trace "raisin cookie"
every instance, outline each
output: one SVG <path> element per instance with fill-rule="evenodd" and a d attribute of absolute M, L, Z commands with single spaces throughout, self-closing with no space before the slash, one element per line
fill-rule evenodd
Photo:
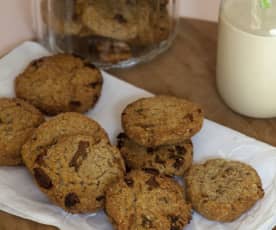
<path fill-rule="evenodd" d="M 140 99 L 128 105 L 124 110 L 122 114 L 122 124 L 127 136 L 138 144 L 148 147 L 156 147 L 162 145 L 173 145 L 189 139 L 201 129 L 203 121 L 203 113 L 201 108 L 197 105 L 184 99 L 182 99 L 170 96 L 156 96 L 154 97 Z"/>
<path fill-rule="evenodd" d="M 193 157 L 193 146 L 191 140 L 187 140 L 182 142 L 177 145 L 167 145 L 161 146 L 154 148 L 149 147 L 149 148 L 140 145 L 131 140 L 122 132 L 118 137 L 118 147 L 129 169 L 156 169 L 161 174 L 172 176 L 182 176 L 190 167 L 192 163 Z"/>
<path fill-rule="evenodd" d="M 14 166 L 23 164 L 20 152 L 22 146 L 25 142 L 32 134 L 39 125 L 44 122 L 44 118 L 42 114 L 35 108 L 31 105 L 24 101 L 19 99 L 15 99 L 1 98 L 0 101 L 0 166 Z"/>
<path fill-rule="evenodd" d="M 134 170 L 130 173 L 122 180 L 108 188 L 106 194 L 106 198 L 105 209 L 111 221 L 117 230 L 142 230 L 146 229 L 167 230 L 182 230 L 184 226 L 188 224 L 191 219 L 191 209 L 190 205 L 186 203 L 183 188 L 172 179 L 167 177 Z"/>
<path fill-rule="evenodd" d="M 148 1 L 137 1 L 115 0 L 95 0 L 85 8 L 82 18 L 84 25 L 91 30 L 97 35 L 106 37 L 125 41 L 131 39 L 135 38 L 139 32 L 144 30 L 145 26 L 149 25 L 150 13 L 150 7 Z"/>
<path fill-rule="evenodd" d="M 125 169 L 123 160 L 117 148 L 113 147 L 105 141 L 100 141 L 89 135 L 76 135 L 74 136 L 65 136 L 58 139 L 56 143 L 49 148 L 40 156 L 36 160 L 31 171 L 39 187 L 50 199 L 54 203 L 71 213 L 84 213 L 95 212 L 103 207 L 105 191 L 110 184 L 124 177 Z"/>
<path fill-rule="evenodd" d="M 99 70 L 93 66 L 85 63 L 79 58 L 66 54 L 58 54 L 56 55 L 42 58 L 34 61 L 28 66 L 24 72 L 17 77 L 16 82 L 16 96 L 26 100 L 44 112 L 49 115 L 55 115 L 62 112 L 68 112 L 72 111 L 77 112 L 85 112 L 94 106 L 100 96 L 102 87 L 103 79 Z"/>
<path fill-rule="evenodd" d="M 88 134 L 94 137 L 96 141 L 102 141 L 109 142 L 108 136 L 101 126 L 95 121 L 83 115 L 77 113 L 70 112 L 61 114 L 53 118 L 39 126 L 25 144 L 23 145 L 21 153 L 25 164 L 29 169 L 33 169 L 35 162 L 41 158 L 50 147 L 56 143 L 58 138 L 62 136 L 67 136 L 79 134 Z"/>
<path fill-rule="evenodd" d="M 249 209 L 259 200 L 264 196 L 264 192 L 262 188 L 262 184 L 260 178 L 255 170 L 250 166 L 240 162 L 234 161 L 229 161 L 222 159 L 212 159 L 214 160 L 209 160 L 203 164 L 193 165 L 185 178 L 186 180 L 187 198 L 191 201 L 193 208 L 205 217 L 211 220 L 226 222 L 232 221 L 236 219 Z"/>

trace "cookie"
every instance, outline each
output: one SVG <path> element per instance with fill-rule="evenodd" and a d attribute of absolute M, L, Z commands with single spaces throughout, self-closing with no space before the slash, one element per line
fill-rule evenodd
<path fill-rule="evenodd" d="M 92 135 L 76 135 L 74 136 L 65 136 L 60 138 L 39 157 L 35 162 L 31 171 L 39 187 L 49 198 L 54 203 L 65 210 L 71 213 L 85 213 L 94 212 L 102 208 L 105 200 L 105 191 L 109 185 L 124 177 L 125 169 L 123 160 L 118 149 L 111 146 L 108 142 L 95 139 Z"/>
<path fill-rule="evenodd" d="M 153 12 L 151 16 L 150 22 L 145 29 L 146 30 L 140 31 L 140 33 L 135 38 L 129 41 L 129 44 L 135 46 L 141 47 L 146 46 L 157 44 L 165 40 L 169 39 L 170 36 L 172 32 L 173 25 L 173 21 L 169 14 L 167 9 L 162 9 L 156 7 L 152 9 Z"/>
<path fill-rule="evenodd" d="M 44 118 L 42 114 L 35 108 L 31 105 L 24 101 L 19 99 L 0 98 L 0 166 L 14 166 L 23 164 L 20 152 L 22 146 L 25 142 L 32 134 L 39 125 L 44 122 Z"/>
<path fill-rule="evenodd" d="M 169 1 L 170 0 L 151 0 L 149 1 L 151 5 L 154 9 L 159 9 L 157 10 L 163 9 L 168 5 Z"/>
<path fill-rule="evenodd" d="M 154 40 L 155 43 L 159 43 L 165 40 L 169 39 L 170 36 L 175 25 L 172 24 L 175 23 L 172 19 L 167 10 L 161 10 L 157 22 L 154 24 L 153 24 Z"/>
<path fill-rule="evenodd" d="M 48 0 L 42 0 L 40 4 L 41 4 L 41 15 L 44 23 L 55 33 L 61 35 L 77 35 L 81 33 L 85 29 L 82 23 L 81 18 L 82 12 L 86 4 L 86 0 L 64 1 L 66 0 L 52 1 L 51 0 L 50 4 Z M 49 8 L 51 9 L 49 12 Z"/>
<path fill-rule="evenodd" d="M 101 126 L 95 121 L 83 115 L 76 113 L 67 113 L 61 114 L 51 119 L 44 123 L 35 130 L 31 138 L 23 145 L 22 150 L 22 155 L 25 165 L 31 170 L 34 166 L 35 162 L 42 158 L 49 148 L 56 143 L 58 138 L 62 136 L 69 136 L 79 134 L 88 134 L 94 137 L 96 141 L 102 141 L 109 142 L 108 136 Z"/>
<path fill-rule="evenodd" d="M 114 226 L 118 230 L 132 230 L 137 229 L 141 230 L 146 229 L 171 230 L 181 230 L 188 224 L 191 219 L 191 209 L 190 205 L 186 203 L 183 188 L 172 179 L 167 177 L 134 170 L 127 175 L 124 179 L 113 185 L 108 188 L 106 194 L 106 199 L 105 208 L 106 212 Z"/>
<path fill-rule="evenodd" d="M 16 96 L 26 100 L 48 115 L 55 115 L 64 112 L 86 112 L 95 105 L 101 93 L 103 79 L 99 70 L 93 66 L 85 63 L 79 58 L 66 54 L 57 54 L 57 55 L 46 57 L 33 61 L 25 70 L 25 71 L 16 78 Z"/>
<path fill-rule="evenodd" d="M 183 176 L 185 172 L 189 169 L 192 163 L 193 157 L 193 146 L 191 140 L 187 140 L 182 142 L 177 145 L 167 145 L 161 146 L 154 148 L 147 148 L 138 144 L 131 140 L 122 132 L 118 137 L 118 147 L 124 159 L 126 164 L 129 169 L 155 169 L 161 174 L 172 176 Z"/>
<path fill-rule="evenodd" d="M 197 105 L 187 100 L 169 96 L 157 96 L 153 97 L 140 99 L 128 105 L 124 110 L 122 114 L 122 124 L 127 136 L 138 144 L 148 147 L 156 147 L 162 145 L 173 145 L 189 139 L 201 129 L 203 121 L 203 113 L 201 108 Z"/>
<path fill-rule="evenodd" d="M 82 20 L 85 26 L 97 34 L 97 35 L 120 40 L 124 41 L 135 38 L 139 32 L 144 30 L 144 27 L 148 24 L 150 17 L 150 9 L 149 5 L 147 1 L 136 1 L 114 0 L 96 0 L 89 4 L 85 9 L 82 16 Z"/>
<path fill-rule="evenodd" d="M 94 40 L 95 44 L 95 48 L 99 56 L 99 60 L 103 62 L 110 63 L 118 63 L 118 62 L 130 59 L 132 56 L 132 52 L 130 48 L 127 43 L 110 39 L 100 38 Z"/>
<path fill-rule="evenodd" d="M 192 166 L 185 178 L 187 191 L 187 197 L 191 202 L 194 209 L 208 219 L 224 222 L 229 222 L 236 219 L 251 208 L 254 204 L 264 196 L 264 192 L 262 188 L 262 184 L 260 178 L 255 170 L 250 166 L 240 162 L 234 161 L 229 161 L 222 159 L 212 159 L 214 160 L 209 160 L 203 164 L 199 164 Z"/>

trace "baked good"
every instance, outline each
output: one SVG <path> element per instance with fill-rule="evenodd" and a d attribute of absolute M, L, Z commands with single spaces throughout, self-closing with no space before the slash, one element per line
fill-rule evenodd
<path fill-rule="evenodd" d="M 169 96 L 156 96 L 149 98 L 142 98 L 128 105 L 124 110 L 122 114 L 122 124 L 125 132 L 130 139 L 141 145 L 148 147 L 156 147 L 162 145 L 170 145 L 177 144 L 187 139 L 189 139 L 201 129 L 203 121 L 203 113 L 201 108 L 197 105 L 187 100 Z"/>
<path fill-rule="evenodd" d="M 125 178 L 114 184 L 107 189 L 106 196 L 105 210 L 116 230 L 140 230 L 147 229 L 170 230 L 181 230 L 188 224 L 191 219 L 191 209 L 190 205 L 186 203 L 183 188 L 172 179 L 167 177 L 152 174 L 141 171 L 133 170 Z"/>
<path fill-rule="evenodd" d="M 27 167 L 32 170 L 34 167 L 35 162 L 42 158 L 49 148 L 56 143 L 58 138 L 62 136 L 69 136 L 79 134 L 88 134 L 94 137 L 96 141 L 102 141 L 109 142 L 108 136 L 101 126 L 95 121 L 81 114 L 70 112 L 61 114 L 51 119 L 44 123 L 35 130 L 33 134 L 23 146 L 21 151 L 24 162 Z"/>
<path fill-rule="evenodd" d="M 85 6 L 88 0 L 83 0 L 67 1 L 63 0 L 55 1 L 51 1 L 49 6 L 49 0 L 41 0 L 40 6 L 41 8 L 41 13 L 43 21 L 54 33 L 64 36 L 65 35 L 77 35 L 81 33 L 85 28 L 81 20 L 82 13 Z M 51 11 L 48 10 L 50 5 Z"/>
<path fill-rule="evenodd" d="M 153 24 L 154 42 L 157 43 L 161 42 L 169 38 L 170 37 L 170 33 L 172 33 L 173 23 L 174 23 L 167 10 L 163 10 L 161 11 L 160 12 L 159 17 L 156 23 Z"/>
<path fill-rule="evenodd" d="M 259 200 L 264 196 L 264 192 L 262 188 L 262 184 L 260 178 L 255 170 L 249 165 L 236 161 L 230 161 L 222 159 L 213 159 L 201 164 L 193 165 L 185 178 L 187 195 L 188 200 L 191 201 L 193 208 L 207 219 L 225 222 L 229 222 L 236 219 L 249 209 Z"/>
<path fill-rule="evenodd" d="M 20 152 L 22 146 L 25 142 L 32 134 L 35 129 L 42 123 L 44 122 L 44 118 L 42 114 L 35 108 L 33 106 L 22 100 L 18 99 L 0 98 L 0 166 L 14 166 L 23 164 Z"/>
<path fill-rule="evenodd" d="M 16 96 L 26 100 L 44 112 L 49 115 L 55 115 L 59 113 L 72 111 L 79 112 L 85 112 L 94 106 L 100 96 L 102 87 L 103 80 L 100 71 L 92 65 L 88 65 L 79 58 L 66 54 L 57 54 L 57 55 L 46 57 L 33 61 L 16 79 Z"/>
<path fill-rule="evenodd" d="M 193 157 L 193 147 L 192 143 L 190 139 L 184 141 L 176 145 L 167 145 L 161 146 L 154 148 L 148 148 L 135 143 L 135 142 L 130 139 L 122 132 L 118 137 L 118 147 L 124 159 L 126 164 L 129 169 L 153 169 L 158 170 L 159 173 L 171 176 L 183 176 L 185 172 L 189 169 L 192 163 Z"/>
<path fill-rule="evenodd" d="M 48 196 L 50 200 L 70 213 L 85 213 L 94 212 L 102 208 L 105 200 L 105 191 L 110 184 L 124 177 L 125 170 L 123 160 L 117 148 L 113 147 L 105 141 L 98 140 L 89 135 L 76 135 L 74 136 L 66 136 L 58 138 L 56 143 L 46 150 L 43 156 L 39 157 L 33 166 L 31 171 L 40 189 Z"/>
<path fill-rule="evenodd" d="M 169 38 L 173 25 L 173 21 L 168 12 L 167 9 L 151 9 L 156 11 L 151 14 L 151 17 L 150 22 L 147 26 L 143 31 L 140 31 L 137 36 L 133 39 L 129 41 L 129 44 L 133 46 L 142 47 L 157 44 Z"/>
<path fill-rule="evenodd" d="M 130 48 L 127 43 L 115 40 L 103 38 L 104 37 L 99 37 L 101 38 L 94 38 L 95 45 L 95 49 L 97 52 L 99 60 L 103 62 L 110 63 L 117 63 L 131 58 L 132 56 L 132 52 Z"/>
<path fill-rule="evenodd" d="M 136 1 L 114 0 L 96 0 L 89 4 L 85 9 L 82 16 L 82 20 L 85 26 L 91 30 L 96 34 L 100 36 L 107 37 L 124 41 L 135 38 L 139 32 L 144 30 L 145 26 L 149 25 L 150 13 L 150 9 L 148 1 Z"/>

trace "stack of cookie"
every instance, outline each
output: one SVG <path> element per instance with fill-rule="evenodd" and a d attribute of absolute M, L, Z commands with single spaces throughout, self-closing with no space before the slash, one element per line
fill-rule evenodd
<path fill-rule="evenodd" d="M 51 201 L 68 212 L 75 213 L 85 213 L 94 212 L 103 208 L 105 196 L 105 192 L 109 185 L 124 177 L 125 172 L 125 168 L 123 160 L 117 148 L 110 145 L 107 134 L 99 124 L 83 115 L 76 113 L 63 113 L 44 123 L 36 129 L 31 137 L 22 147 L 22 156 L 25 164 L 32 174 L 38 186 L 48 197 Z"/>
<path fill-rule="evenodd" d="M 127 167 L 131 169 L 146 169 L 155 170 L 159 173 L 171 176 L 183 176 L 185 172 L 189 169 L 192 163 L 193 155 L 193 147 L 191 137 L 201 129 L 203 121 L 203 113 L 201 108 L 197 105 L 186 100 L 168 96 L 158 96 L 156 97 L 141 99 L 127 106 L 122 115 L 122 125 L 126 133 L 118 135 L 118 146 L 125 160 Z"/>
<path fill-rule="evenodd" d="M 45 121 L 43 114 L 50 115 L 55 115 L 65 112 L 85 112 L 94 107 L 101 94 L 103 79 L 99 70 L 93 66 L 84 62 L 79 58 L 66 54 L 60 54 L 41 58 L 30 63 L 24 71 L 16 78 L 15 89 L 17 98 L 0 98 L 0 165 L 5 166 L 15 166 L 23 164 L 20 152 L 22 146 L 32 134 L 36 128 Z"/>
<path fill-rule="evenodd" d="M 261 180 L 256 171 L 250 166 L 240 162 L 221 159 L 213 159 L 201 164 L 192 164 L 193 154 L 191 137 L 200 130 L 203 120 L 203 112 L 199 106 L 186 100 L 167 96 L 156 96 L 135 101 L 126 107 L 122 114 L 122 123 L 125 133 L 121 133 L 118 137 L 118 146 L 125 161 L 128 171 L 127 176 L 116 184 L 107 189 L 105 208 L 108 215 L 116 229 L 120 230 L 129 229 L 149 229 L 180 230 L 190 222 L 191 216 L 191 207 L 196 211 L 208 219 L 223 222 L 229 222 L 238 218 L 264 196 Z M 182 176 L 186 185 L 185 191 L 171 176 Z"/>
<path fill-rule="evenodd" d="M 190 204 L 186 201 L 184 189 L 171 177 L 177 175 L 182 177 L 192 164 L 193 152 L 191 137 L 199 131 L 203 122 L 203 113 L 201 108 L 197 105 L 186 100 L 168 96 L 157 96 L 155 97 L 141 99 L 132 103 L 126 107 L 122 114 L 122 123 L 125 133 L 118 135 L 118 146 L 124 159 L 129 172 L 125 178 L 109 188 L 106 193 L 106 199 L 105 208 L 108 215 L 116 229 L 149 229 L 180 230 L 188 224 L 192 218 Z"/>
<path fill-rule="evenodd" d="M 173 25 L 173 18 L 170 16 L 167 8 L 168 0 L 87 0 L 51 1 L 51 11 L 48 11 L 48 0 L 43 0 L 41 4 L 41 8 L 43 20 L 48 27 L 55 35 L 59 48 L 64 50 L 68 50 L 68 44 L 71 44 L 69 49 L 77 53 L 88 57 L 96 62 L 115 63 L 122 61 L 141 54 L 151 47 L 169 38 Z"/>
<path fill-rule="evenodd" d="M 102 75 L 98 69 L 76 57 L 65 54 L 54 55 L 36 60 L 29 64 L 22 74 L 16 78 L 15 88 L 16 94 L 20 99 L 12 99 L 4 98 L 0 99 L 0 166 L 15 166 L 24 164 L 33 176 L 38 186 L 48 197 L 55 204 L 72 213 L 85 213 L 94 212 L 103 208 L 105 197 L 105 192 L 109 185 L 124 177 L 125 173 L 125 167 L 123 159 L 118 149 L 110 144 L 108 136 L 102 127 L 95 121 L 81 114 L 94 106 L 100 96 L 103 82 Z M 46 122 L 42 113 L 49 115 L 57 115 Z"/>

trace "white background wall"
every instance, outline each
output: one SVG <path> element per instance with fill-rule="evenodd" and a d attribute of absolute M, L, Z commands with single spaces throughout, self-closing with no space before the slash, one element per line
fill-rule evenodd
<path fill-rule="evenodd" d="M 1 32 L 0 41 L 0 55 L 7 52 L 18 44 L 25 40 L 33 38 L 33 33 L 31 29 L 31 9 L 30 5 L 33 0 L 0 0 L 0 34 Z M 197 18 L 215 21 L 217 18 L 218 9 L 220 0 L 179 0 L 181 3 L 180 9 L 181 15 L 193 18 Z"/>

